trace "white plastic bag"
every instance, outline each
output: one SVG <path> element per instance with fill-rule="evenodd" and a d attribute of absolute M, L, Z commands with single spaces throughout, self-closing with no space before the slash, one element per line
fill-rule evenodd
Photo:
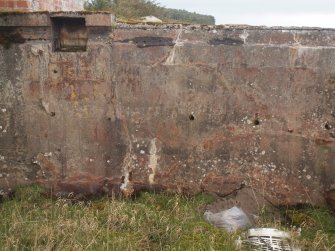
<path fill-rule="evenodd" d="M 207 210 L 204 214 L 204 218 L 210 223 L 214 225 L 219 228 L 223 228 L 230 232 L 234 231 L 241 228 L 245 228 L 251 225 L 251 223 L 248 217 L 244 212 L 243 210 L 235 206 L 231 208 L 217 213 L 213 213 Z"/>

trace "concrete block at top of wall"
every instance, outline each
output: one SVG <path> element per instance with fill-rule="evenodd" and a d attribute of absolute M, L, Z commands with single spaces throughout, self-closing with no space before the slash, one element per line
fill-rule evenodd
<path fill-rule="evenodd" d="M 56 17 L 79 18 L 85 18 L 85 24 L 87 27 L 92 26 L 102 26 L 106 27 L 111 26 L 115 23 L 115 15 L 108 13 L 93 13 L 95 14 L 90 13 L 86 14 L 78 13 L 65 13 L 63 12 L 51 13 L 3 13 L 0 12 L 0 26 L 10 26 L 10 27 L 14 26 L 21 27 L 34 27 L 38 26 L 43 27 L 51 26 L 51 22 L 50 17 Z"/>
<path fill-rule="evenodd" d="M 54 17 L 74 18 L 85 18 L 85 25 L 88 27 L 93 26 L 97 27 L 100 26 L 104 26 L 104 27 L 108 26 L 112 26 L 115 22 L 115 15 L 114 15 L 110 13 L 89 13 L 85 14 L 77 13 L 67 13 L 62 12 L 58 13 L 50 13 L 50 17 L 56 18 Z"/>
<path fill-rule="evenodd" d="M 112 14 L 100 13 L 94 13 L 96 14 L 86 15 L 86 26 L 111 26 L 116 22 L 115 17 L 116 16 Z"/>
<path fill-rule="evenodd" d="M 30 6 L 30 1 L 26 0 L 0 0 L 0 10 L 28 10 Z"/>
<path fill-rule="evenodd" d="M 17 1 L 16 4 L 17 8 L 22 9 L 28 9 L 30 5 L 30 2 L 28 1 Z"/>
<path fill-rule="evenodd" d="M 10 1 L 0 1 L 0 8 L 3 9 L 12 8 L 16 7 L 16 2 Z"/>
<path fill-rule="evenodd" d="M 1 13 L 0 11 L 0 26 L 11 27 L 15 26 L 18 27 L 41 27 L 51 26 L 51 22 L 48 13 Z"/>
<path fill-rule="evenodd" d="M 33 0 L 35 1 L 29 0 L 0 0 L 0 10 L 20 10 L 43 11 L 80 11 L 84 9 L 84 0 Z"/>

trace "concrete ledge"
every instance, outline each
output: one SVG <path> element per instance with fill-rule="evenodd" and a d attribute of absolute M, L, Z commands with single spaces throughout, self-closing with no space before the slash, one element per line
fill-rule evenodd
<path fill-rule="evenodd" d="M 5 26 L 28 27 L 36 27 L 43 26 L 41 27 L 51 26 L 51 22 L 50 18 L 53 17 L 83 18 L 85 18 L 86 26 L 91 27 L 97 26 L 104 27 L 109 27 L 115 23 L 115 17 L 112 13 L 106 12 L 34 12 L 30 13 L 26 12 L 0 12 L 0 26 Z"/>
<path fill-rule="evenodd" d="M 51 26 L 51 23 L 48 12 L 36 12 L 32 13 L 24 12 L 0 12 L 0 26 L 7 26 L 26 27 Z"/>
<path fill-rule="evenodd" d="M 101 26 L 105 27 L 112 26 L 115 22 L 115 15 L 111 13 L 107 12 L 52 12 L 51 14 L 50 12 L 50 17 L 58 17 L 79 18 L 85 18 L 87 28 L 88 27 L 93 26 Z"/>

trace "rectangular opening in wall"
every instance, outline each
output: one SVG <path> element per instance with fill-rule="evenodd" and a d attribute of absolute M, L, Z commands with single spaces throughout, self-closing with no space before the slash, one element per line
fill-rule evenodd
<path fill-rule="evenodd" d="M 53 29 L 53 50 L 56 51 L 67 52 L 71 52 L 86 51 L 87 43 L 87 31 L 86 27 L 85 18 L 69 17 L 53 17 L 51 18 Z"/>

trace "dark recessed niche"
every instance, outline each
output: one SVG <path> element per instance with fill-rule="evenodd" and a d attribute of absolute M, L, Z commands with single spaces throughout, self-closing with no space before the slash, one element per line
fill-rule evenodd
<path fill-rule="evenodd" d="M 195 118 L 193 114 L 190 114 L 189 116 L 189 120 L 193 121 L 194 119 L 195 121 Z"/>
<path fill-rule="evenodd" d="M 53 50 L 57 52 L 57 51 L 66 52 L 75 52 L 86 51 L 87 43 L 87 31 L 85 18 L 71 17 L 52 17 L 51 19 L 53 31 Z"/>
<path fill-rule="evenodd" d="M 260 120 L 259 119 L 255 119 L 254 122 L 255 127 L 256 126 L 260 125 Z"/>
<path fill-rule="evenodd" d="M 327 122 L 327 124 L 326 122 L 324 127 L 327 131 L 328 130 L 332 129 L 332 125 Z"/>
<path fill-rule="evenodd" d="M 174 42 L 172 38 L 164 37 L 155 37 L 146 36 L 142 37 L 135 37 L 131 39 L 126 39 L 119 42 L 126 43 L 132 43 L 136 45 L 137 47 L 142 48 L 157 46 L 174 46 L 175 43 Z"/>
<path fill-rule="evenodd" d="M 56 114 L 55 112 L 51 112 L 50 115 L 51 116 L 53 117 L 57 115 Z"/>

